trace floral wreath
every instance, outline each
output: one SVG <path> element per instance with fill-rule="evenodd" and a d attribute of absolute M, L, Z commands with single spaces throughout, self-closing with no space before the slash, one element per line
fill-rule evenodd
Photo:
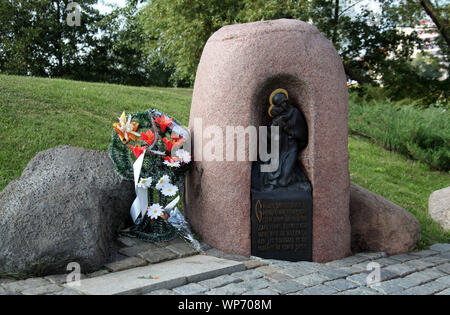
<path fill-rule="evenodd" d="M 134 180 L 137 197 L 131 208 L 131 215 L 135 225 L 128 232 L 142 239 L 150 241 L 161 241 L 170 239 L 176 236 L 174 226 L 178 226 L 181 222 L 171 222 L 171 213 L 179 219 L 185 220 L 176 207 L 182 197 L 184 188 L 184 177 L 190 166 L 191 156 L 189 152 L 182 147 L 190 134 L 174 119 L 154 109 L 146 111 L 127 115 L 123 111 L 118 123 L 113 124 L 114 129 L 110 145 L 110 156 L 115 165 L 116 172 L 123 178 L 127 180 Z M 188 239 L 193 238 L 190 234 Z"/>

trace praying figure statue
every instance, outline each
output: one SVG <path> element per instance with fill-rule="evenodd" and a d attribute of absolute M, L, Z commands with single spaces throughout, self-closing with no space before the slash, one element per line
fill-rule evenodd
<path fill-rule="evenodd" d="M 273 172 L 255 174 L 261 162 L 258 161 L 254 168 L 253 173 L 259 180 L 253 179 L 253 186 L 259 190 L 269 191 L 278 189 L 291 190 L 302 190 L 307 192 L 311 192 L 311 186 L 303 171 L 301 170 L 299 162 L 299 153 L 307 146 L 308 140 L 308 131 L 306 121 L 303 115 L 299 109 L 289 101 L 288 92 L 283 89 L 277 89 L 271 95 L 269 100 L 270 104 L 268 114 L 272 119 L 271 126 L 279 126 L 279 159 L 278 168 Z M 270 143 L 270 133 L 268 143 Z"/>

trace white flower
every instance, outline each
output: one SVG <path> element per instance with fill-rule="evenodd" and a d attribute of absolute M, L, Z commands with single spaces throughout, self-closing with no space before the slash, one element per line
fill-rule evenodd
<path fill-rule="evenodd" d="M 177 149 L 176 155 L 179 159 L 181 161 L 187 164 L 191 162 L 191 156 L 189 152 L 183 149 L 179 149 L 178 151 Z"/>
<path fill-rule="evenodd" d="M 167 185 L 169 185 L 171 184 L 170 179 L 168 175 L 163 175 L 159 180 L 157 184 L 156 185 L 156 189 L 160 190 Z"/>
<path fill-rule="evenodd" d="M 147 215 L 152 219 L 156 219 L 162 215 L 163 213 L 163 209 L 161 205 L 157 204 L 154 204 L 148 208 L 148 210 Z"/>
<path fill-rule="evenodd" d="M 140 182 L 137 185 L 138 188 L 148 189 L 151 185 L 152 181 L 152 178 L 150 177 L 148 178 L 144 178 L 146 179 L 141 178 Z"/>
<path fill-rule="evenodd" d="M 174 167 L 177 168 L 181 166 L 180 162 L 179 161 L 169 160 L 165 160 L 163 163 L 166 165 L 170 167 Z"/>
<path fill-rule="evenodd" d="M 178 192 L 178 188 L 175 185 L 169 184 L 164 187 L 163 187 L 161 191 L 164 196 L 173 196 Z"/>

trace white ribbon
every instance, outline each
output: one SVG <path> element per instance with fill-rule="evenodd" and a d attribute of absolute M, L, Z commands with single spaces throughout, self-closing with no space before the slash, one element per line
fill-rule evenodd
<path fill-rule="evenodd" d="M 131 207 L 130 212 L 133 222 L 137 224 L 139 215 L 141 214 L 141 218 L 144 218 L 148 205 L 148 188 L 138 187 L 139 179 L 142 167 L 144 157 L 147 149 L 145 149 L 139 157 L 133 164 L 134 179 L 136 195 L 137 196 L 133 203 Z"/>

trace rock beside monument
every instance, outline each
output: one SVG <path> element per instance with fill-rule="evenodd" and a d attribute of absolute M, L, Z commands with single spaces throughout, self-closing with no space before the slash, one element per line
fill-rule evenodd
<path fill-rule="evenodd" d="M 429 212 L 432 218 L 440 224 L 445 230 L 450 231 L 450 186 L 448 187 L 434 192 L 430 195 L 429 202 Z"/>
<path fill-rule="evenodd" d="M 417 243 L 421 238 L 420 225 L 417 219 L 410 213 L 404 209 L 388 200 L 351 182 L 350 191 L 350 216 L 352 231 L 352 250 L 354 253 L 367 251 L 376 252 L 385 252 L 389 255 L 404 253 L 408 252 L 414 249 Z"/>
<path fill-rule="evenodd" d="M 68 262 L 78 262 L 81 266 L 81 272 L 89 272 L 99 268 L 108 261 L 113 252 L 113 244 L 116 233 L 129 217 L 129 209 L 134 197 L 134 187 L 132 182 L 123 181 L 116 173 L 107 152 L 95 151 L 67 146 L 61 146 L 38 153 L 28 164 L 21 177 L 11 182 L 0 194 L 0 270 L 8 272 L 21 272 L 32 273 L 38 270 L 45 272 L 65 272 Z"/>

